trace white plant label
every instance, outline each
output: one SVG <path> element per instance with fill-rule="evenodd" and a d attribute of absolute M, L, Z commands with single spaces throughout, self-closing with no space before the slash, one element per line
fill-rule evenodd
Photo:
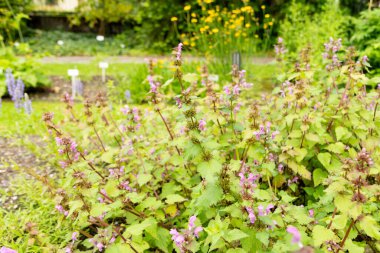
<path fill-rule="evenodd" d="M 103 83 L 106 82 L 106 69 L 108 68 L 109 64 L 106 62 L 99 62 L 99 66 L 102 70 L 102 81 Z"/>
<path fill-rule="evenodd" d="M 74 100 L 76 93 L 76 78 L 79 74 L 79 71 L 76 69 L 69 69 L 68 71 L 68 75 L 71 76 L 72 86 L 72 97 Z"/>

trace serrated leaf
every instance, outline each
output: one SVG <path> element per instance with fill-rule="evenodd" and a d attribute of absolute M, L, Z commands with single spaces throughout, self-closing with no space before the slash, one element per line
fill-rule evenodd
<path fill-rule="evenodd" d="M 166 199 L 165 202 L 170 205 L 171 204 L 182 202 L 186 200 L 185 198 L 178 194 L 171 194 L 167 196 L 166 195 Z"/>
<path fill-rule="evenodd" d="M 143 186 L 144 185 L 152 179 L 152 175 L 150 174 L 139 174 L 137 178 L 137 181 L 140 186 Z"/>
<path fill-rule="evenodd" d="M 259 232 L 257 233 L 256 234 L 256 238 L 267 247 L 269 243 L 269 233 L 267 232 Z"/>
<path fill-rule="evenodd" d="M 343 144 L 344 143 L 339 142 L 335 143 L 328 145 L 326 149 L 332 152 L 337 154 L 341 154 L 343 153 L 345 149 L 345 145 Z"/>
<path fill-rule="evenodd" d="M 323 243 L 327 241 L 336 239 L 336 236 L 333 231 L 330 230 L 320 225 L 316 225 L 313 229 L 312 233 L 313 243 L 314 241 L 314 246 L 318 247 Z"/>
<path fill-rule="evenodd" d="M 320 184 L 327 178 L 328 174 L 327 172 L 323 170 L 318 168 L 313 171 L 313 178 L 314 186 L 318 186 Z"/>
<path fill-rule="evenodd" d="M 376 221 L 373 217 L 367 215 L 362 219 L 361 219 L 359 223 L 361 228 L 362 228 L 367 235 L 377 240 L 380 240 L 380 228 Z"/>
<path fill-rule="evenodd" d="M 328 169 L 331 159 L 331 154 L 329 153 L 319 153 L 317 157 L 318 159 L 325 168 Z"/>
<path fill-rule="evenodd" d="M 203 192 L 198 198 L 196 201 L 196 205 L 200 207 L 204 207 L 207 208 L 215 204 L 216 204 L 222 199 L 223 195 L 223 191 L 219 185 L 215 184 L 208 184 Z"/>
<path fill-rule="evenodd" d="M 235 241 L 236 240 L 240 240 L 240 239 L 248 237 L 248 235 L 242 231 L 238 229 L 235 229 L 228 231 L 224 238 L 229 242 Z"/>
<path fill-rule="evenodd" d="M 156 224 L 157 223 L 155 219 L 151 217 L 147 218 L 145 220 L 138 224 L 134 224 L 127 227 L 126 231 L 123 233 L 128 233 L 132 235 L 141 235 L 144 230 L 149 227 Z"/>
<path fill-rule="evenodd" d="M 348 136 L 348 139 L 351 135 L 351 134 L 347 129 L 347 128 L 340 126 L 338 126 L 335 130 L 336 136 L 338 141 L 343 140 L 341 139 L 346 139 Z"/>

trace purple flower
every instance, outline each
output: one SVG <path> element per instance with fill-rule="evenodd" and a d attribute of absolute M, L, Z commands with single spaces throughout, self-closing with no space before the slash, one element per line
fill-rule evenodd
<path fill-rule="evenodd" d="M 264 207 L 261 205 L 259 205 L 258 208 L 258 215 L 260 216 L 264 216 L 265 215 L 264 212 Z"/>
<path fill-rule="evenodd" d="M 0 248 L 0 253 L 17 253 L 17 251 L 3 246 L 4 247 Z"/>
<path fill-rule="evenodd" d="M 292 235 L 292 243 L 298 244 L 299 243 L 300 243 L 301 236 L 299 230 L 295 227 L 290 225 L 290 226 L 287 227 L 286 231 Z"/>
<path fill-rule="evenodd" d="M 76 241 L 77 240 L 78 232 L 73 232 L 72 237 L 71 236 L 72 241 Z"/>
<path fill-rule="evenodd" d="M 240 91 L 240 89 L 238 85 L 235 85 L 233 88 L 233 94 L 235 95 L 239 95 Z"/>
<path fill-rule="evenodd" d="M 254 213 L 252 208 L 250 207 L 246 207 L 246 211 L 248 212 L 248 216 L 251 224 L 254 224 L 256 220 L 256 217 Z"/>
<path fill-rule="evenodd" d="M 100 252 L 103 250 L 104 246 L 101 242 L 98 242 L 96 245 L 96 246 Z"/>
<path fill-rule="evenodd" d="M 199 130 L 201 131 L 205 131 L 206 129 L 206 121 L 203 119 L 202 118 L 199 122 Z"/>
<path fill-rule="evenodd" d="M 228 86 L 224 86 L 223 88 L 226 95 L 230 95 L 231 93 L 230 87 Z"/>
<path fill-rule="evenodd" d="M 130 112 L 130 109 L 128 105 L 126 105 L 120 109 L 123 114 L 126 115 Z"/>
<path fill-rule="evenodd" d="M 194 235 L 197 239 L 199 236 L 199 234 L 202 230 L 203 232 L 203 227 L 199 226 L 200 227 L 196 227 L 194 230 Z"/>
<path fill-rule="evenodd" d="M 312 209 L 309 210 L 309 215 L 310 217 L 314 217 L 314 210 Z"/>
<path fill-rule="evenodd" d="M 182 50 L 182 48 L 183 44 L 181 43 L 179 43 L 177 48 L 176 57 L 176 58 L 179 62 L 181 60 Z"/>
<path fill-rule="evenodd" d="M 274 205 L 272 204 L 268 204 L 268 206 L 266 208 L 266 214 L 269 215 L 267 214 L 271 213 L 271 209 L 275 208 L 274 207 Z"/>
<path fill-rule="evenodd" d="M 125 97 L 127 101 L 131 99 L 131 94 L 130 90 L 126 90 L 125 93 Z"/>
<path fill-rule="evenodd" d="M 188 229 L 190 230 L 194 228 L 195 226 L 195 224 L 196 216 L 194 215 L 190 217 L 189 220 Z"/>
<path fill-rule="evenodd" d="M 363 65 L 364 64 L 366 64 L 368 62 L 368 58 L 365 54 L 362 58 Z"/>

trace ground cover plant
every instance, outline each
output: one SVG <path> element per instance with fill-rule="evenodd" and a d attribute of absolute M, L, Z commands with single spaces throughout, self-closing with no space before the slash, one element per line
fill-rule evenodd
<path fill-rule="evenodd" d="M 64 241 L 66 252 L 84 251 L 129 252 L 157 251 L 198 252 L 341 252 L 379 251 L 379 137 L 380 131 L 378 110 L 379 94 L 378 84 L 362 73 L 368 65 L 368 58 L 357 56 L 353 48 L 342 48 L 340 40 L 331 39 L 325 46 L 324 65 L 311 65 L 307 49 L 303 50 L 297 63 L 286 72 L 279 74 L 278 85 L 271 94 L 263 93 L 261 97 L 254 98 L 245 96 L 252 85 L 246 81 L 246 73 L 233 65 L 230 80 L 214 80 L 205 65 L 199 73 L 182 73 L 182 44 L 173 51 L 174 78 L 165 83 L 161 81 L 149 64 L 147 80 L 150 85 L 149 99 L 152 107 L 136 107 L 127 104 L 116 111 L 110 107 L 105 96 L 100 94 L 93 99 L 85 99 L 83 106 L 75 106 L 69 95 L 64 97 L 67 113 L 65 118 L 58 120 L 49 112 L 42 116 L 48 130 L 46 137 L 55 148 L 54 153 L 60 167 L 56 181 L 43 177 L 35 177 L 44 184 L 55 203 L 55 215 L 64 221 L 72 223 L 72 230 Z M 280 39 L 277 48 L 282 50 L 287 43 Z M 12 238 L 3 243 L 7 246 L 12 242 Z M 283 53 L 277 59 L 283 59 Z"/>

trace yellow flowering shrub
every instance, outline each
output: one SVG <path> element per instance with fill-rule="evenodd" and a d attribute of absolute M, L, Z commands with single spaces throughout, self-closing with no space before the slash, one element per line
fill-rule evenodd
<path fill-rule="evenodd" d="M 187 26 L 185 30 L 185 35 L 180 36 L 183 44 L 200 52 L 208 56 L 228 56 L 233 52 L 238 51 L 246 53 L 251 53 L 256 50 L 257 46 L 261 43 L 262 34 L 268 38 L 270 34 L 274 21 L 270 13 L 267 13 L 265 5 L 256 5 L 247 0 L 242 0 L 237 4 L 228 6 L 228 8 L 217 5 L 213 0 L 197 0 L 196 4 L 192 6 L 188 5 L 184 6 L 184 16 L 186 20 Z"/>

